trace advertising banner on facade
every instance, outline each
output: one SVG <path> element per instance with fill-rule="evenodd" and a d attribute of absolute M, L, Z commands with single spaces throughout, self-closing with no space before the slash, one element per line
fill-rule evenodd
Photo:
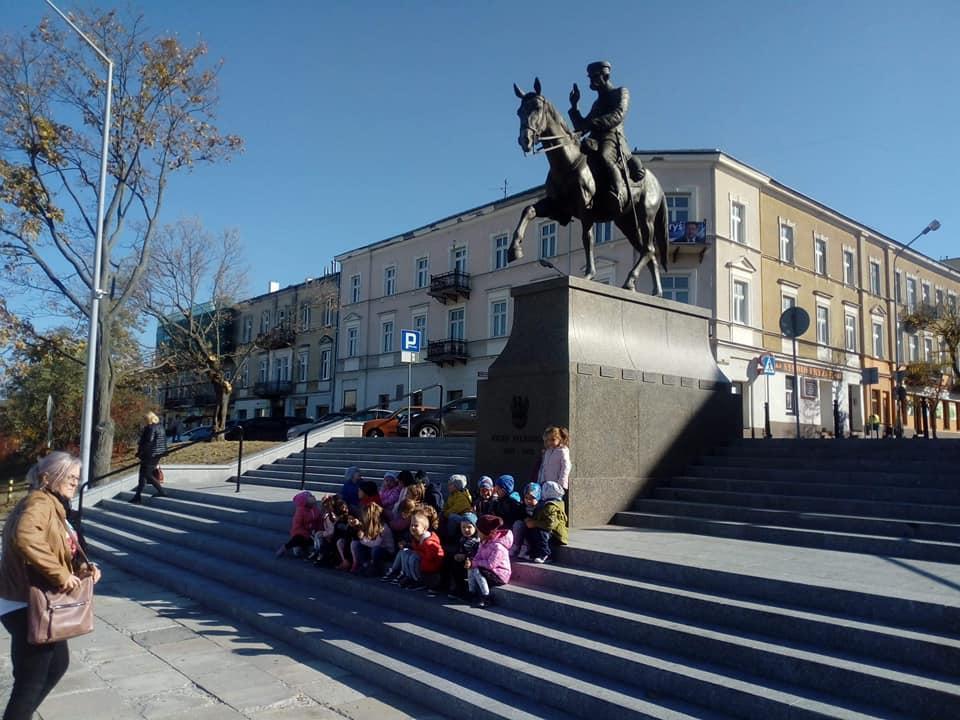
<path fill-rule="evenodd" d="M 702 221 L 670 222 L 668 230 L 670 243 L 681 243 L 694 244 L 706 242 L 706 221 Z"/>

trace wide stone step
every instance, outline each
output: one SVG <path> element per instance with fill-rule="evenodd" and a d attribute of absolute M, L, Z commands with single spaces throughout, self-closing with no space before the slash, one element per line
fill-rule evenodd
<path fill-rule="evenodd" d="M 848 533 L 882 536 L 893 538 L 927 540 L 960 543 L 960 524 L 937 523 L 854 516 L 835 513 L 814 513 L 767 509 L 754 507 L 649 499 L 636 500 L 632 509 L 639 512 L 696 517 L 716 520 Z"/>
<path fill-rule="evenodd" d="M 382 462 L 401 466 L 415 465 L 420 462 L 439 462 L 447 464 L 466 465 L 472 465 L 474 460 L 473 454 L 412 451 L 404 453 L 394 452 L 387 449 L 380 451 L 364 450 L 318 449 L 307 450 L 308 458 L 318 461 L 326 461 L 340 463 L 345 467 L 349 465 L 360 465 L 366 462 Z M 288 457 L 302 457 L 302 450 L 293 453 Z"/>
<path fill-rule="evenodd" d="M 722 717 L 714 713 L 673 701 L 650 703 L 635 685 L 625 685 L 608 650 L 603 664 L 597 662 L 598 647 L 592 654 L 587 638 L 578 637 L 578 645 L 569 644 L 567 652 L 580 657 L 593 656 L 591 665 L 581 659 L 581 666 L 573 673 L 548 656 L 526 654 L 522 648 L 499 644 L 500 637 L 516 642 L 524 637 L 514 618 L 508 618 L 495 634 L 488 629 L 492 616 L 459 605 L 451 609 L 468 628 L 469 643 L 463 642 L 459 634 L 449 634 L 445 628 L 423 619 L 424 614 L 435 616 L 444 606 L 439 602 L 426 601 L 422 594 L 402 592 L 397 588 L 346 576 L 334 571 L 320 571 L 297 561 L 270 563 L 271 581 L 250 587 L 251 564 L 260 564 L 244 545 L 230 550 L 229 543 L 208 537 L 202 552 L 182 548 L 172 561 L 232 588 L 284 598 L 284 604 L 304 612 L 317 611 L 322 617 L 369 637 L 388 652 L 423 658 L 428 669 L 433 662 L 445 667 L 470 667 L 476 676 L 501 685 L 501 695 L 509 689 L 521 695 L 515 705 L 537 704 L 550 706 L 549 716 L 566 717 L 565 712 L 577 717 L 589 717 L 598 712 L 607 717 Z M 155 558 L 163 557 L 156 540 L 165 537 L 161 529 L 145 524 L 140 534 L 110 529 L 98 520 L 91 523 L 91 532 L 106 543 L 123 543 Z M 354 590 L 366 584 L 365 600 L 320 589 L 323 602 L 318 609 L 318 582 L 330 577 L 348 580 Z M 382 603 L 373 604 L 368 601 L 369 593 L 390 594 L 405 605 L 403 612 Z M 607 668 L 615 677 L 598 678 L 590 672 Z M 542 631 L 537 639 L 542 649 L 544 640 Z M 808 712 L 800 717 L 816 717 Z M 782 704 L 763 700 L 772 706 Z"/>
<path fill-rule="evenodd" d="M 441 460 L 423 460 L 416 462 L 414 469 L 421 469 L 431 475 L 436 474 L 440 476 L 457 472 L 462 465 Z M 306 465 L 307 470 L 313 472 L 336 474 L 343 478 L 347 468 L 351 466 L 335 460 L 323 461 L 308 457 Z M 407 466 L 404 464 L 399 466 L 395 463 L 369 461 L 357 466 L 364 475 L 370 475 L 379 480 L 387 472 L 397 472 Z M 279 468 L 293 468 L 299 472 L 303 466 L 302 455 L 280 459 L 266 467 Z"/>
<path fill-rule="evenodd" d="M 688 516 L 658 514 L 629 511 L 616 514 L 615 524 L 644 528 L 650 528 L 777 544 L 790 545 L 864 554 L 873 554 L 938 562 L 960 563 L 960 544 L 918 540 L 905 540 L 879 536 L 753 524 L 749 522 L 722 521 Z"/>
<path fill-rule="evenodd" d="M 791 467 L 775 468 L 777 469 L 752 467 L 746 460 L 742 466 L 692 465 L 682 473 L 687 476 L 755 480 L 771 480 L 781 482 L 822 482 L 826 479 L 843 484 L 898 486 L 917 488 L 955 489 L 958 485 L 956 474 L 882 472 L 831 470 L 827 475 L 822 471 Z"/>
<path fill-rule="evenodd" d="M 960 459 L 960 443 L 956 438 L 903 440 L 844 440 L 790 439 L 777 438 L 766 440 L 746 440 L 723 444 L 715 449 L 715 454 L 762 456 L 841 457 L 860 456 L 871 456 L 881 458 L 915 458 L 920 459 L 938 456 Z"/>
<path fill-rule="evenodd" d="M 814 513 L 837 513 L 908 521 L 960 523 L 960 508 L 947 506 L 834 498 L 762 494 L 741 492 L 706 490 L 694 488 L 658 487 L 653 492 L 653 496 L 658 499 L 715 504 L 721 504 Z"/>
<path fill-rule="evenodd" d="M 960 638 L 865 622 L 854 614 L 847 616 L 818 613 L 781 604 L 748 600 L 716 593 L 704 592 L 633 578 L 596 572 L 586 568 L 551 564 L 543 565 L 517 564 L 514 568 L 514 582 L 504 594 L 503 605 L 527 610 L 534 605 L 536 615 L 617 635 L 623 630 L 618 616 L 623 612 L 653 614 L 665 621 L 676 621 L 723 629 L 747 637 L 767 639 L 791 647 L 812 648 L 819 652 L 837 653 L 859 659 L 868 664 L 884 662 L 907 673 L 918 672 L 954 678 L 960 674 Z"/>
<path fill-rule="evenodd" d="M 865 457 L 837 458 L 821 458 L 789 455 L 762 457 L 705 455 L 700 459 L 699 464 L 707 466 L 732 467 L 751 467 L 775 470 L 779 468 L 800 468 L 808 470 L 816 470 L 828 475 L 835 472 L 852 471 L 861 471 L 881 473 L 893 470 L 902 474 L 949 474 L 956 466 L 956 460 L 930 458 L 925 460 L 911 459 L 903 460 Z"/>
<path fill-rule="evenodd" d="M 298 475 L 295 479 L 284 479 L 273 477 L 267 477 L 260 475 L 260 471 L 251 471 L 241 476 L 241 485 L 254 485 L 274 487 L 288 489 L 294 492 L 301 490 L 301 481 Z M 338 482 L 313 481 L 308 478 L 303 489 L 320 494 L 339 493 L 343 484 L 342 479 Z"/>
<path fill-rule="evenodd" d="M 252 588 L 224 584 L 199 570 L 170 564 L 151 556 L 149 545 L 137 539 L 91 526 L 90 544 L 95 556 L 101 554 L 118 567 L 176 591 L 269 635 L 282 640 L 322 660 L 339 666 L 395 692 L 417 698 L 421 704 L 447 716 L 483 720 L 536 720 L 542 717 L 541 706 L 521 696 L 484 681 L 475 674 L 441 666 L 421 657 L 397 653 L 393 648 L 386 648 L 368 637 L 329 621 L 314 609 L 299 610 L 270 596 L 251 592 Z M 646 715 L 651 718 L 693 718 L 689 715 L 663 713 Z M 557 709 L 555 716 L 564 720 L 573 717 Z"/>
<path fill-rule="evenodd" d="M 680 476 L 663 481 L 658 487 L 682 488 L 762 494 L 776 494 L 792 496 L 824 497 L 844 500 L 855 499 L 876 501 L 942 505 L 960 508 L 960 490 L 916 489 L 892 486 L 874 486 L 852 485 L 828 482 L 785 482 Z"/>

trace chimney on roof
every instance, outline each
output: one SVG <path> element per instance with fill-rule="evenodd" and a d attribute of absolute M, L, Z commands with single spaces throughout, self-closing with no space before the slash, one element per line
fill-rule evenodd
<path fill-rule="evenodd" d="M 274 293 L 279 291 L 280 287 L 280 283 L 278 281 L 274 281 L 270 280 L 268 284 L 268 293 Z"/>

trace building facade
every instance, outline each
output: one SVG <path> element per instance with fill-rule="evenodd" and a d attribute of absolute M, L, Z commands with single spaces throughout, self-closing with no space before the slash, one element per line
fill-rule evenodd
<path fill-rule="evenodd" d="M 712 340 L 718 363 L 743 397 L 745 434 L 762 435 L 767 404 L 774 435 L 793 435 L 798 417 L 804 435 L 833 430 L 836 416 L 843 432 L 862 432 L 866 417 L 875 411 L 885 424 L 893 424 L 895 339 L 900 337 L 902 361 L 943 357 L 942 342 L 928 333 L 899 334 L 893 324 L 896 286 L 901 287 L 899 314 L 919 304 L 956 303 L 960 274 L 953 266 L 928 258 L 717 150 L 637 152 L 659 179 L 667 195 L 672 237 L 663 281 L 665 297 L 706 307 L 715 313 Z M 582 275 L 585 260 L 577 220 L 566 226 L 539 217 L 528 226 L 524 259 L 508 265 L 505 255 L 522 209 L 543 195 L 540 186 L 337 256 L 341 274 L 335 380 L 331 408 L 397 407 L 407 391 L 428 388 L 421 401 L 431 405 L 473 393 L 509 337 L 513 314 L 510 288 L 555 274 Z M 638 255 L 617 228 L 608 223 L 595 226 L 597 281 L 621 286 Z M 779 323 L 783 310 L 796 305 L 808 311 L 810 326 L 797 340 L 797 379 L 793 374 L 793 343 L 782 335 Z M 935 399 L 938 430 L 956 431 L 959 395 L 943 387 Z M 407 328 L 424 332 L 426 349 L 412 366 L 402 361 L 400 333 Z M 766 353 L 774 356 L 773 376 L 758 373 L 758 358 Z M 918 390 L 906 403 L 908 427 L 921 394 L 931 393 Z M 864 369 L 877 368 L 877 384 L 863 385 Z M 636 285 L 639 292 L 650 292 L 651 279 L 645 271 Z M 695 232 L 683 235 L 692 222 Z"/>

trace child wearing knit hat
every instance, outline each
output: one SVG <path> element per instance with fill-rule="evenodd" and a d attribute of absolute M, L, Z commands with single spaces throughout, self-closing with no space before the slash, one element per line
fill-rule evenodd
<path fill-rule="evenodd" d="M 501 518 L 491 515 L 484 515 L 477 520 L 477 527 L 480 537 L 480 544 L 474 557 L 466 561 L 468 570 L 468 587 L 475 597 L 475 606 L 483 608 L 493 604 L 492 587 L 501 586 L 510 581 L 511 571 L 509 550 L 513 542 L 513 535 L 511 531 L 502 527 Z"/>
<path fill-rule="evenodd" d="M 470 511 L 472 507 L 472 498 L 468 489 L 466 476 L 461 474 L 452 474 L 448 483 L 448 495 L 443 507 L 442 514 L 445 522 L 444 529 L 446 538 L 456 538 L 459 533 L 460 520 L 463 513 Z"/>
<path fill-rule="evenodd" d="M 541 499 L 541 486 L 535 482 L 527 484 L 524 489 L 523 506 L 525 517 L 514 522 L 512 528 L 515 540 L 510 552 L 512 558 L 529 559 L 528 549 L 524 548 L 526 540 L 526 528 L 525 521 L 533 517 L 535 511 Z"/>
<path fill-rule="evenodd" d="M 494 509 L 496 498 L 494 494 L 494 481 L 488 476 L 482 476 L 478 482 L 477 491 L 477 497 L 474 502 L 473 511 L 478 517 L 485 514 L 495 514 Z"/>
<path fill-rule="evenodd" d="M 449 597 L 456 599 L 465 599 L 467 595 L 467 571 L 466 562 L 475 556 L 480 542 L 477 531 L 478 516 L 472 512 L 466 512 L 461 515 L 458 529 L 459 537 L 450 547 L 445 555 L 444 580 L 443 586 L 449 590 Z"/>
<path fill-rule="evenodd" d="M 544 563 L 551 557 L 553 548 L 559 545 L 566 545 L 568 541 L 568 521 L 563 502 L 564 489 L 557 482 L 549 481 L 542 484 L 540 501 L 536 506 L 532 516 L 525 519 L 525 538 L 533 563 Z"/>
<path fill-rule="evenodd" d="M 521 497 L 514 489 L 514 480 L 513 476 L 506 474 L 498 477 L 494 484 L 494 494 L 496 498 L 496 502 L 490 514 L 500 517 L 503 521 L 504 527 L 511 528 L 514 522 L 526 518 Z"/>

